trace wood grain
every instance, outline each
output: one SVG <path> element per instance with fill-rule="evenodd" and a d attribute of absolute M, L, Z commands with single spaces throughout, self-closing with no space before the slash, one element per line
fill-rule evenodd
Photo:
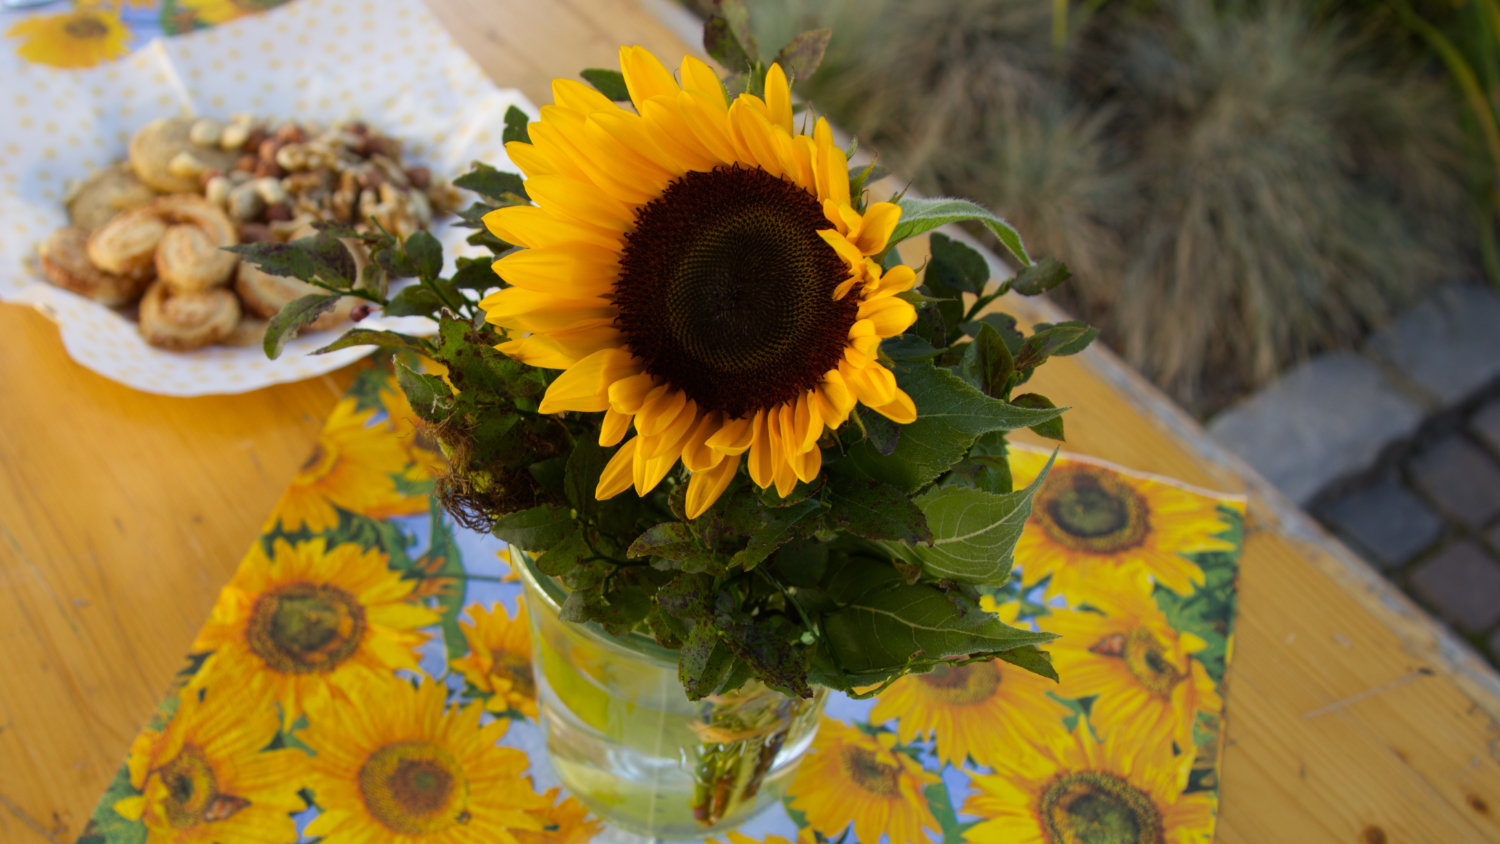
<path fill-rule="evenodd" d="M 352 371 L 244 395 L 182 399 L 136 393 L 85 371 L 68 359 L 48 321 L 23 307 L 0 306 L 0 725 L 0 842 L 71 842 L 174 672 L 215 597 L 310 446 Z M 1251 498 L 1234 654 L 1230 667 L 1220 833 L 1223 842 L 1500 842 L 1500 679 L 1243 466 L 1225 455 L 1151 389 L 1103 351 L 1054 361 L 1040 375 L 1035 388 L 1074 408 L 1067 414 L 1069 448 L 1214 489 L 1246 492 Z M 537 3 L 518 0 L 429 0 L 435 13 L 492 78 L 544 104 L 551 79 L 591 66 L 614 66 L 619 43 L 638 43 L 667 56 L 689 49 L 661 17 L 661 0 Z M 1044 305 L 1017 303 L 1030 321 L 1054 318 Z"/>

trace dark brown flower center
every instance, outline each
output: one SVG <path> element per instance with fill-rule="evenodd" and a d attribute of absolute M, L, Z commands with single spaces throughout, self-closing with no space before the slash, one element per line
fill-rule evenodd
<path fill-rule="evenodd" d="M 372 753 L 361 767 L 358 775 L 359 789 L 366 807 L 374 818 L 394 832 L 407 835 L 431 834 L 467 820 L 468 781 L 460 764 L 445 749 L 426 741 L 405 741 L 386 745 Z"/>
<path fill-rule="evenodd" d="M 899 794 L 900 772 L 899 765 L 883 761 L 872 751 L 864 747 L 850 746 L 842 750 L 842 761 L 845 772 L 853 782 L 868 793 L 883 797 L 894 797 Z"/>
<path fill-rule="evenodd" d="M 654 376 L 684 391 L 704 411 L 721 411 L 737 419 L 779 405 L 816 386 L 841 358 L 859 306 L 855 294 L 834 301 L 832 291 L 849 276 L 849 267 L 816 231 L 831 228 L 816 197 L 796 185 L 756 169 L 735 166 L 685 174 L 637 212 L 635 228 L 627 235 L 613 297 L 628 347 Z"/>
<path fill-rule="evenodd" d="M 95 15 L 87 12 L 83 12 L 74 15 L 62 26 L 69 36 L 79 39 L 100 39 L 106 37 L 109 33 L 109 27 Z"/>
<path fill-rule="evenodd" d="M 509 680 L 514 690 L 526 699 L 533 700 L 537 697 L 531 661 L 527 656 L 500 649 L 491 649 L 492 665 L 490 669 L 491 676 Z"/>
<path fill-rule="evenodd" d="M 915 677 L 926 696 L 951 704 L 964 705 L 979 703 L 991 699 L 1002 681 L 1000 671 L 992 662 L 987 661 L 952 667 L 944 665 Z"/>
<path fill-rule="evenodd" d="M 272 669 L 284 673 L 298 674 L 331 671 L 355 653 L 361 644 L 366 626 L 364 609 L 352 595 L 334 586 L 299 582 L 278 587 L 260 596 L 253 605 L 246 630 L 247 646 Z"/>
<path fill-rule="evenodd" d="M 153 772 L 167 789 L 163 807 L 168 823 L 175 829 L 185 829 L 204 824 L 225 820 L 249 805 L 249 801 L 243 798 L 219 792 L 217 778 L 203 751 L 194 744 L 185 744 L 174 758 Z"/>
<path fill-rule="evenodd" d="M 1034 510 L 1039 521 L 1054 541 L 1073 549 L 1101 555 L 1111 555 L 1139 546 L 1150 532 L 1149 509 L 1144 499 L 1127 485 L 1104 471 L 1085 466 L 1054 467 L 1037 495 Z"/>
<path fill-rule="evenodd" d="M 1165 844 L 1165 829 L 1161 812 L 1149 795 L 1114 774 L 1096 771 L 1064 773 L 1048 784 L 1040 799 L 1039 812 L 1047 841 L 1057 844 Z"/>

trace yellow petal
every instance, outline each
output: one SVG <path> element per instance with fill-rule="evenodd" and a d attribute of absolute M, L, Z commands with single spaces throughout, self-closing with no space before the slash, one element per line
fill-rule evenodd
<path fill-rule="evenodd" d="M 673 424 L 681 414 L 688 412 L 689 399 L 684 391 L 663 383 L 653 389 L 637 412 L 636 428 L 642 436 L 657 436 Z"/>
<path fill-rule="evenodd" d="M 778 454 L 774 474 L 774 484 L 778 495 L 784 498 L 788 497 L 794 490 L 798 481 L 796 472 L 792 465 L 790 455 Z"/>
<path fill-rule="evenodd" d="M 830 127 L 825 118 L 819 118 L 815 124 L 813 137 L 815 146 L 813 164 L 818 186 L 818 197 L 824 199 L 832 199 L 838 203 L 846 205 L 850 204 L 849 183 L 847 160 L 842 151 L 835 146 Z"/>
<path fill-rule="evenodd" d="M 643 117 L 621 111 L 611 112 L 598 112 L 590 116 L 586 129 L 592 136 L 601 132 L 603 137 L 595 136 L 595 142 L 602 142 L 607 137 L 674 176 L 678 176 L 690 169 L 701 169 L 709 167 L 713 164 L 705 155 L 702 159 L 690 157 L 688 148 L 680 144 L 674 144 L 670 138 L 658 137 Z"/>
<path fill-rule="evenodd" d="M 899 335 L 915 322 L 917 318 L 916 310 L 910 303 L 895 297 L 883 297 L 861 303 L 857 315 L 860 321 L 868 320 L 872 325 L 876 334 L 882 337 L 891 337 Z"/>
<path fill-rule="evenodd" d="M 826 399 L 834 411 L 834 415 L 824 414 L 825 420 L 837 419 L 836 424 L 842 424 L 857 401 L 847 384 L 840 369 L 836 369 L 826 372 L 819 387 L 820 395 Z"/>
<path fill-rule="evenodd" d="M 845 371 L 844 374 L 854 395 L 864 404 L 872 408 L 876 408 L 889 404 L 899 391 L 896 386 L 894 376 L 883 366 L 876 364 L 867 367 Z"/>
<path fill-rule="evenodd" d="M 706 444 L 710 449 L 723 454 L 740 455 L 750 447 L 754 434 L 753 417 L 725 420 L 717 432 L 709 436 Z"/>
<path fill-rule="evenodd" d="M 681 160 L 686 169 L 706 171 L 726 162 L 701 142 L 689 127 L 687 118 L 683 114 L 675 100 L 657 99 L 647 103 L 641 115 L 651 127 L 652 137 L 665 149 Z"/>
<path fill-rule="evenodd" d="M 686 498 L 686 514 L 689 519 L 697 518 L 719 498 L 732 480 L 741 460 L 739 454 L 725 458 L 713 467 L 693 472 L 689 481 Z"/>
<path fill-rule="evenodd" d="M 480 301 L 481 308 L 485 310 L 488 322 L 508 328 L 528 332 L 551 332 L 575 327 L 587 321 L 613 318 L 618 310 L 610 301 L 599 298 L 567 298 L 513 286 L 490 294 Z"/>
<path fill-rule="evenodd" d="M 600 247 L 572 244 L 564 247 L 546 247 L 514 250 L 493 263 L 495 272 L 513 286 L 575 299 L 608 296 L 619 272 L 618 253 Z"/>
<path fill-rule="evenodd" d="M 879 276 L 876 291 L 877 295 L 886 296 L 892 295 L 912 289 L 916 282 L 915 272 L 911 267 L 904 265 L 897 265 Z"/>
<path fill-rule="evenodd" d="M 726 122 L 711 99 L 701 93 L 686 91 L 678 95 L 677 104 L 689 130 L 698 141 L 718 160 L 725 163 L 740 161 L 749 165 L 755 162 L 742 160 L 738 155 Z"/>
<path fill-rule="evenodd" d="M 883 250 L 901 216 L 901 208 L 895 204 L 888 202 L 877 202 L 868 207 L 863 216 L 863 224 L 856 245 L 864 255 L 873 255 Z"/>
<path fill-rule="evenodd" d="M 615 445 L 621 441 L 628 430 L 634 416 L 618 412 L 611 407 L 606 409 L 602 420 L 598 439 L 599 445 L 607 447 Z"/>
<path fill-rule="evenodd" d="M 722 413 L 717 412 L 700 414 L 696 424 L 688 436 L 682 448 L 682 463 L 691 473 L 714 467 L 726 459 L 725 455 L 707 446 L 707 439 L 721 429 L 723 422 Z"/>
<path fill-rule="evenodd" d="M 767 424 L 766 411 L 757 411 L 752 418 L 752 432 L 749 450 L 748 468 L 752 481 L 763 489 L 771 486 L 774 476 L 775 455 L 773 455 L 769 429 L 771 425 Z"/>
<path fill-rule="evenodd" d="M 619 107 L 607 97 L 591 86 L 577 80 L 557 77 L 552 84 L 553 99 L 558 105 L 575 112 L 586 115 L 594 111 L 620 111 Z"/>
<path fill-rule="evenodd" d="M 650 168 L 628 151 L 614 144 L 596 145 L 591 143 L 585 130 L 586 120 L 578 114 L 560 109 L 556 106 L 546 106 L 542 108 L 543 122 L 532 136 L 532 143 L 558 165 L 559 174 L 572 177 L 592 185 L 613 199 L 629 207 L 643 204 L 659 193 L 662 182 Z"/>
<path fill-rule="evenodd" d="M 772 176 L 780 177 L 784 174 L 778 154 L 769 137 L 770 124 L 763 117 L 744 105 L 746 96 L 736 100 L 729 113 L 730 135 L 739 160 L 759 166 Z"/>
<path fill-rule="evenodd" d="M 726 92 L 717 74 L 704 62 L 691 56 L 684 56 L 680 66 L 680 73 L 683 89 L 695 91 L 706 95 L 709 101 L 717 101 L 727 109 Z"/>
<path fill-rule="evenodd" d="M 568 411 L 596 412 L 608 408 L 608 388 L 612 383 L 639 371 L 640 362 L 622 348 L 609 348 L 595 352 L 563 372 L 548 388 L 539 407 L 539 412 L 546 414 Z"/>
<path fill-rule="evenodd" d="M 555 174 L 556 169 L 552 162 L 532 145 L 528 143 L 517 141 L 513 141 L 505 144 L 507 155 L 520 172 L 528 178 Z"/>
<path fill-rule="evenodd" d="M 822 433 L 823 429 L 821 415 L 818 411 L 816 402 L 813 397 L 813 393 L 809 392 L 799 396 L 796 402 L 796 429 L 800 435 L 796 443 L 796 451 L 804 452 L 814 447 Z"/>
<path fill-rule="evenodd" d="M 811 482 L 816 478 L 821 467 L 821 449 L 814 448 L 800 454 L 790 457 L 789 462 L 793 472 L 798 479 L 804 482 Z"/>
<path fill-rule="evenodd" d="M 631 486 L 635 452 L 638 445 L 638 438 L 632 438 L 624 443 L 606 465 L 601 475 L 595 494 L 597 500 L 606 500 L 620 493 Z"/>
<path fill-rule="evenodd" d="M 566 369 L 591 354 L 605 348 L 619 346 L 623 338 L 611 319 L 585 320 L 570 328 L 543 334 L 536 334 L 496 346 L 500 351 L 524 363 L 543 368 Z"/>
<path fill-rule="evenodd" d="M 767 72 L 764 87 L 768 115 L 771 122 L 789 133 L 793 131 L 793 113 L 788 80 L 779 64 L 773 63 Z"/>
<path fill-rule="evenodd" d="M 664 456 L 670 453 L 674 461 L 681 456 L 684 447 L 689 439 L 689 435 L 699 421 L 696 403 L 690 400 L 669 426 L 654 436 L 642 434 L 643 442 L 640 449 L 643 456 L 652 459 Z"/>
<path fill-rule="evenodd" d="M 560 175 L 533 176 L 525 184 L 527 192 L 537 204 L 562 217 L 584 223 L 594 223 L 616 227 L 623 231 L 630 229 L 634 223 L 634 210 L 621 202 L 605 195 L 595 186 L 579 180 Z"/>
<path fill-rule="evenodd" d="M 657 385 L 655 378 L 647 372 L 643 372 L 616 382 L 610 386 L 608 396 L 611 407 L 618 412 L 634 415 L 640 410 L 646 398 Z"/>
<path fill-rule="evenodd" d="M 638 112 L 645 102 L 656 96 L 674 96 L 679 89 L 669 70 L 650 52 L 640 46 L 625 46 L 620 49 L 620 66 L 630 97 Z"/>
<path fill-rule="evenodd" d="M 559 218 L 539 207 L 531 205 L 517 205 L 495 209 L 484 216 L 483 221 L 491 233 L 507 242 L 529 248 L 542 248 L 566 244 L 581 243 L 617 251 L 622 241 L 621 231 L 611 232 L 593 225 Z"/>
<path fill-rule="evenodd" d="M 898 388 L 895 392 L 894 397 L 890 402 L 879 406 L 871 406 L 872 409 L 899 424 L 909 424 L 917 419 L 917 413 L 914 403 L 910 397 Z"/>
<path fill-rule="evenodd" d="M 638 495 L 643 496 L 649 493 L 665 476 L 677 461 L 677 455 L 672 455 L 651 459 L 644 458 L 638 448 L 633 467 L 633 482 Z"/>
<path fill-rule="evenodd" d="M 849 266 L 852 272 L 857 274 L 863 270 L 865 257 L 859 252 L 858 248 L 843 235 L 832 229 L 819 229 L 816 233 L 838 253 Z"/>

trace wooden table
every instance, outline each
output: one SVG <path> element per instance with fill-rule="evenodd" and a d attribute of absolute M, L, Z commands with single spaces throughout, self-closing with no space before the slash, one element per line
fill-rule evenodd
<path fill-rule="evenodd" d="M 0 304 L 0 843 L 70 842 L 81 828 L 262 521 L 313 443 L 327 413 L 348 384 L 353 370 L 240 396 L 179 399 L 136 393 L 84 370 L 65 356 L 53 327 L 36 312 Z M 1037 388 L 1074 409 L 1068 414 L 1069 448 L 1212 488 L 1247 492 L 1251 499 L 1228 701 L 1228 745 L 1222 765 L 1221 842 L 1500 842 L 1500 681 L 1493 672 L 1245 467 L 1213 445 L 1196 426 L 1102 348 L 1045 366 Z M 687 49 L 663 1 L 429 0 L 439 16 L 491 77 L 541 103 L 550 100 L 548 81 L 589 66 L 614 66 L 619 42 L 639 43 L 667 57 Z M 1030 306 L 1031 319 L 1047 319 L 1045 306 Z"/>

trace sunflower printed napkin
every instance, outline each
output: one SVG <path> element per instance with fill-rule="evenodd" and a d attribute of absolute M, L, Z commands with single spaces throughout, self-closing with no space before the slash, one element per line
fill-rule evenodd
<path fill-rule="evenodd" d="M 636 840 L 606 827 L 561 789 L 548 766 L 530 669 L 529 633 L 504 543 L 455 526 L 429 496 L 442 459 L 418 436 L 410 409 L 386 367 L 363 372 L 333 411 L 310 458 L 292 481 L 213 609 L 183 669 L 94 811 L 80 844 L 348 842 L 601 842 Z M 814 744 L 785 800 L 719 842 L 1019 842 L 1024 841 L 1207 842 L 1213 835 L 1243 501 L 1081 457 L 1058 457 L 1016 550 L 1018 576 L 982 601 L 1007 621 L 1062 634 L 1050 647 L 1060 685 L 994 660 L 900 679 L 872 701 L 831 696 Z M 1034 479 L 1051 452 L 1012 447 L 1012 472 L 1018 485 Z"/>

